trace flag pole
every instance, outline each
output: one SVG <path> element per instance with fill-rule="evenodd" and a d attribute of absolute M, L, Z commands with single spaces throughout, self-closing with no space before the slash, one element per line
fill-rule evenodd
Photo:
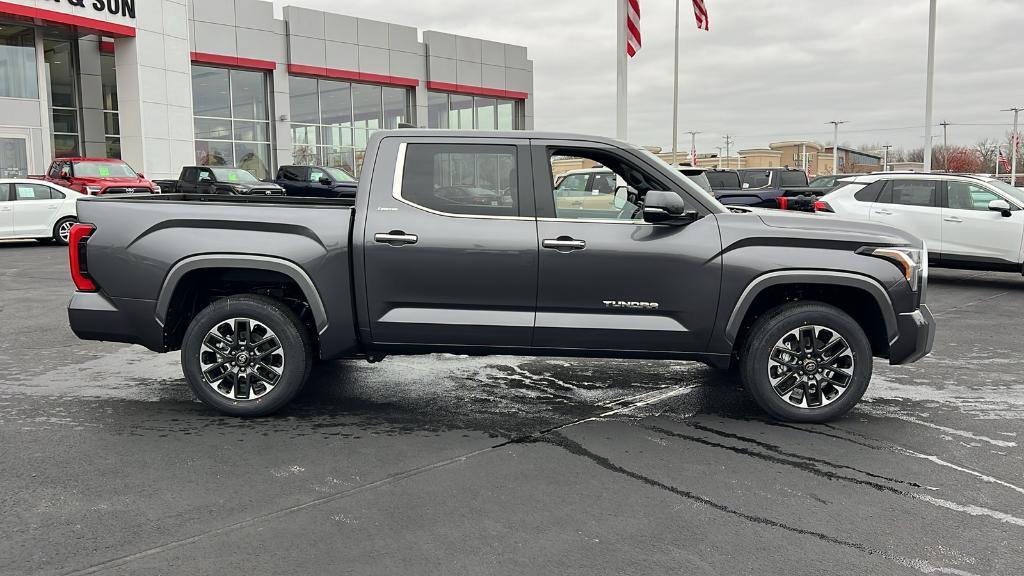
<path fill-rule="evenodd" d="M 930 0 L 927 64 L 926 85 L 925 120 L 925 143 L 923 171 L 930 172 L 932 168 L 932 117 L 934 73 L 935 28 L 936 24 L 936 0 Z"/>
<path fill-rule="evenodd" d="M 627 83 L 626 22 L 626 0 L 616 0 L 617 6 L 617 18 L 616 22 L 617 36 L 617 52 L 616 56 L 617 66 L 616 126 L 616 138 L 623 140 L 627 140 Z"/>
<path fill-rule="evenodd" d="M 675 24 L 673 82 L 673 111 L 672 134 L 672 165 L 677 167 L 678 163 L 677 155 L 678 153 L 678 138 L 679 76 L 679 0 L 675 1 Z"/>

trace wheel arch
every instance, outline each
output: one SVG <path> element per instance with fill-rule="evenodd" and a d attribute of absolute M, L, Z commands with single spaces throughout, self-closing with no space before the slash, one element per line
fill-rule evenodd
<path fill-rule="evenodd" d="M 861 304 L 871 302 L 882 324 L 876 327 L 864 327 L 877 351 L 887 353 L 889 345 L 898 337 L 897 317 L 890 298 L 884 287 L 874 279 L 856 273 L 822 270 L 793 270 L 770 272 L 755 278 L 743 291 L 733 309 L 725 327 L 725 337 L 731 345 L 736 346 L 742 338 L 745 327 L 749 326 L 752 312 L 756 315 L 759 304 L 767 297 L 773 302 L 779 298 L 783 302 L 793 294 L 809 288 L 823 294 L 833 294 L 832 298 L 819 298 L 820 300 L 844 309 L 857 302 L 837 300 L 836 296 L 853 295 L 861 299 Z M 863 327 L 865 319 L 851 314 Z"/>
<path fill-rule="evenodd" d="M 186 276 L 191 273 L 204 270 L 225 269 L 254 270 L 272 272 L 283 275 L 296 284 L 305 297 L 315 324 L 317 334 L 322 334 L 328 327 L 327 312 L 314 283 L 307 273 L 295 263 L 284 259 L 270 256 L 239 254 L 205 254 L 188 257 L 176 263 L 167 274 L 161 287 L 155 309 L 155 320 L 162 326 L 166 326 L 168 312 L 177 290 Z"/>

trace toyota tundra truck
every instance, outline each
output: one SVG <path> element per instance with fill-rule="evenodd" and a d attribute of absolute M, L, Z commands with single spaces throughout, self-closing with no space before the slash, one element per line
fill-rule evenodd
<path fill-rule="evenodd" d="M 788 421 L 823 422 L 842 416 L 858 402 L 868 386 L 875 357 L 896 365 L 916 361 L 931 351 L 935 324 L 927 306 L 927 251 L 921 240 L 890 227 L 817 216 L 726 207 L 645 149 L 604 138 L 550 133 L 398 130 L 377 133 L 369 142 L 355 199 L 172 194 L 104 198 L 81 202 L 70 245 L 71 274 L 76 287 L 69 306 L 70 327 L 82 339 L 138 343 L 156 352 L 179 351 L 186 380 L 198 398 L 226 415 L 267 415 L 285 406 L 302 387 L 315 360 L 362 358 L 374 363 L 390 355 L 446 353 L 692 360 L 726 370 L 733 367 L 754 400 L 772 417 Z M 613 170 L 623 183 L 601 203 L 564 203 L 553 193 L 552 158 L 567 156 L 586 158 Z"/>

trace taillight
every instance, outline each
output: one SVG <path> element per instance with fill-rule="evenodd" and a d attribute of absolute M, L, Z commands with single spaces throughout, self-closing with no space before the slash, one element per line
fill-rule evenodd
<path fill-rule="evenodd" d="M 788 198 L 781 196 L 777 198 L 778 208 L 781 210 L 787 210 L 788 208 Z"/>
<path fill-rule="evenodd" d="M 98 292 L 98 287 L 89 274 L 88 270 L 86 248 L 89 236 L 95 231 L 95 225 L 78 223 L 71 228 L 69 236 L 69 255 L 71 275 L 77 290 L 84 292 Z"/>
<path fill-rule="evenodd" d="M 819 200 L 814 203 L 814 208 L 815 212 L 823 212 L 834 213 L 834 210 L 827 202 Z"/>

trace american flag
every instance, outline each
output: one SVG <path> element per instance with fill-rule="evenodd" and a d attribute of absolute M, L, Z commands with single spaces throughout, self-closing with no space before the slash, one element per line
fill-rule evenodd
<path fill-rule="evenodd" d="M 697 148 L 693 147 L 690 152 L 691 158 L 691 165 L 695 167 L 699 167 L 699 162 L 698 162 L 696 149 Z"/>
<path fill-rule="evenodd" d="M 1001 150 L 999 150 L 998 155 L 998 161 L 1000 168 L 1006 172 L 1011 172 L 1011 167 L 1009 162 Z"/>
<path fill-rule="evenodd" d="M 703 0 L 693 0 L 693 4 L 697 28 L 705 31 L 709 30 L 709 19 L 707 10 Z"/>
<path fill-rule="evenodd" d="M 640 11 L 639 0 L 627 0 L 626 20 L 625 24 L 626 28 L 627 44 L 626 49 L 628 56 L 634 57 L 641 46 L 641 35 L 639 27 L 640 23 Z"/>

